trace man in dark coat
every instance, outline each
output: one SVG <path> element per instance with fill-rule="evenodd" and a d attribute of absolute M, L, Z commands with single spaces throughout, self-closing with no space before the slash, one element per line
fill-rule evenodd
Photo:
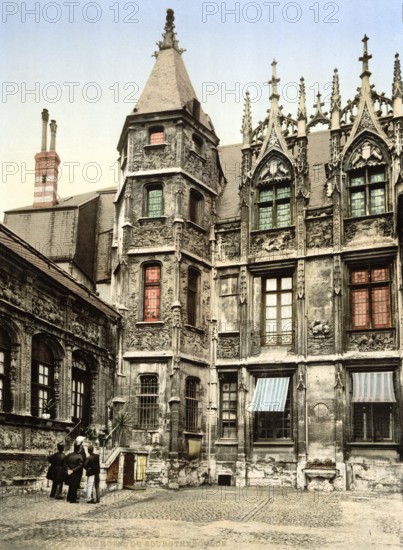
<path fill-rule="evenodd" d="M 74 451 L 68 454 L 65 459 L 65 465 L 67 469 L 69 487 L 67 497 L 67 501 L 71 503 L 77 503 L 77 492 L 80 486 L 81 479 L 83 471 L 83 461 L 80 452 L 79 446 L 75 445 L 74 447 Z"/>
<path fill-rule="evenodd" d="M 99 489 L 100 479 L 100 462 L 99 455 L 95 454 L 93 446 L 89 446 L 88 449 L 89 455 L 86 460 L 85 465 L 86 472 L 87 476 L 87 503 L 100 503 L 100 493 Z M 93 490 L 95 486 L 95 493 L 96 499 L 94 500 L 92 496 Z"/>
<path fill-rule="evenodd" d="M 51 465 L 51 472 L 52 486 L 50 494 L 50 498 L 62 499 L 61 493 L 62 493 L 64 477 L 65 469 L 64 462 L 65 458 L 64 449 L 64 445 L 61 443 L 57 443 L 57 452 L 49 456 L 48 457 L 48 461 Z"/>

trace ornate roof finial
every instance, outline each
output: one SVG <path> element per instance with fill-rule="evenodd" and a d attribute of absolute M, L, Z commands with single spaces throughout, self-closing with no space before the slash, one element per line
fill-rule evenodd
<path fill-rule="evenodd" d="M 251 113 L 250 98 L 250 94 L 247 89 L 245 96 L 244 111 L 242 122 L 243 144 L 245 145 L 250 143 L 252 131 L 252 122 Z"/>
<path fill-rule="evenodd" d="M 327 116 L 328 113 L 324 113 L 322 109 L 323 106 L 325 105 L 324 102 L 321 102 L 321 95 L 319 91 L 318 90 L 317 97 L 317 101 L 315 106 L 314 104 L 314 108 L 316 105 L 316 110 L 315 114 L 310 117 L 311 119 L 307 126 L 307 128 L 313 127 L 314 126 L 319 123 L 324 124 L 330 124 L 330 120 Z"/>
<path fill-rule="evenodd" d="M 339 77 L 338 69 L 336 68 L 334 69 L 333 80 L 332 92 L 331 101 L 331 111 L 340 110 L 341 108 L 341 98 L 340 94 Z"/>
<path fill-rule="evenodd" d="M 307 114 L 306 107 L 306 103 L 305 86 L 304 79 L 302 76 L 300 80 L 299 93 L 299 101 L 298 116 L 298 120 L 305 119 L 306 119 Z"/>
<path fill-rule="evenodd" d="M 175 27 L 174 22 L 175 18 L 174 15 L 174 11 L 171 9 L 167 9 L 166 21 L 163 35 L 163 39 L 157 43 L 159 51 L 169 49 L 174 49 L 181 54 L 186 50 L 179 48 L 179 44 L 176 38 L 176 34 L 174 31 Z M 155 52 L 154 56 L 158 56 L 158 52 Z"/>
<path fill-rule="evenodd" d="M 369 38 L 365 34 L 363 40 L 362 38 L 363 46 L 363 56 L 359 58 L 359 61 L 362 61 L 362 71 L 361 78 L 366 77 L 364 76 L 368 77 L 372 74 L 369 70 L 369 66 L 368 62 L 372 57 L 372 55 L 368 55 L 368 42 Z"/>
<path fill-rule="evenodd" d="M 278 100 L 280 97 L 278 93 L 278 84 L 280 81 L 279 77 L 278 79 L 276 69 L 277 63 L 275 59 L 273 59 L 272 64 L 272 77 L 270 81 L 268 82 L 272 87 L 272 91 L 271 95 L 269 99 L 271 100 L 276 99 Z"/>
<path fill-rule="evenodd" d="M 401 97 L 403 96 L 403 88 L 401 72 L 400 58 L 398 53 L 395 54 L 394 69 L 394 77 L 392 91 L 392 98 Z"/>

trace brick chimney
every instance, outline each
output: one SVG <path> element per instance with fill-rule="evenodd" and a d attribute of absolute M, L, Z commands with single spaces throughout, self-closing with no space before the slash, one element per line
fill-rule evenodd
<path fill-rule="evenodd" d="M 49 151 L 47 151 L 47 127 L 49 119 L 49 114 L 47 109 L 42 110 L 42 141 L 41 152 L 35 155 L 35 176 L 34 199 L 33 206 L 39 208 L 50 207 L 57 204 L 57 196 L 58 170 L 60 162 L 60 158 L 56 152 L 56 134 L 57 128 L 56 121 L 52 120 L 50 124 L 51 138 Z"/>

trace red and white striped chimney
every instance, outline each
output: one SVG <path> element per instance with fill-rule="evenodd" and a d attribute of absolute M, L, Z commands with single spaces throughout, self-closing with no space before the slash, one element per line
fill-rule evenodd
<path fill-rule="evenodd" d="M 34 207 L 41 208 L 53 206 L 57 204 L 58 169 L 61 160 L 56 152 L 56 134 L 57 128 L 56 121 L 52 120 L 50 124 L 51 135 L 50 150 L 47 152 L 47 127 L 49 119 L 49 114 L 47 109 L 42 110 L 42 141 L 41 152 L 35 155 L 35 168 Z"/>

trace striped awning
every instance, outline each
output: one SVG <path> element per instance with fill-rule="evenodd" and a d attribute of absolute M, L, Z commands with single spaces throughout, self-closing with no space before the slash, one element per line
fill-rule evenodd
<path fill-rule="evenodd" d="M 352 402 L 396 402 L 393 385 L 393 372 L 361 372 L 357 373 L 353 373 L 353 395 Z"/>
<path fill-rule="evenodd" d="M 286 402 L 289 384 L 289 377 L 281 377 L 277 378 L 258 378 L 252 401 L 251 401 L 247 409 L 251 412 L 259 411 L 280 412 L 284 411 Z"/>

